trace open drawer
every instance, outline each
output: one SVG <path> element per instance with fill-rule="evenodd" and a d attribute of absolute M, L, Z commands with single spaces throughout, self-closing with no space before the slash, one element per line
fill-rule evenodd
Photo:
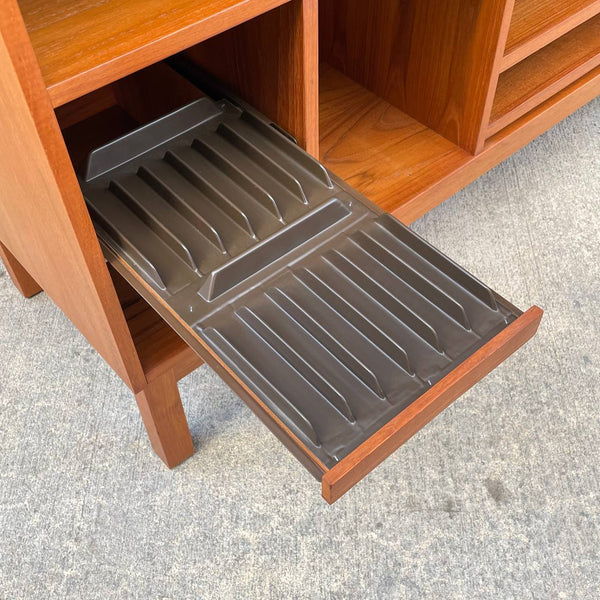
<path fill-rule="evenodd" d="M 225 380 L 307 468 L 322 481 L 323 498 L 332 503 L 450 403 L 534 335 L 543 312 L 536 306 L 523 313 L 335 176 L 252 109 L 235 100 L 203 98 L 91 152 L 80 182 L 107 259 L 211 367 Z"/>

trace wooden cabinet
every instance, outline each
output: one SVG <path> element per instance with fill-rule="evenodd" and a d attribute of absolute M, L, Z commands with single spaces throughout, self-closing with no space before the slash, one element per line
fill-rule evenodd
<path fill-rule="evenodd" d="M 312 460 L 279 413 L 214 349 L 190 335 L 177 311 L 170 312 L 133 263 L 117 258 L 108 267 L 77 177 L 90 151 L 210 93 L 162 62 L 178 53 L 224 83 L 236 95 L 265 116 L 347 184 L 402 221 L 410 223 L 596 95 L 600 87 L 598 35 L 599 1 L 576 1 L 566 8 L 554 1 L 454 0 L 441 6 L 432 0 L 376 0 L 367 3 L 356 0 L 169 0 L 92 2 L 88 0 L 5 0 L 0 11 L 0 178 L 4 193 L 0 205 L 0 254 L 14 282 L 26 297 L 43 288 L 133 391 L 155 452 L 172 468 L 194 451 L 175 382 L 207 360 L 322 482 L 324 498 L 334 501 L 428 421 L 533 335 L 541 317 L 541 310 L 515 311 L 504 327 L 457 361 L 455 367 L 345 454 L 328 463 Z M 338 352 L 368 380 L 373 379 L 345 349 Z M 266 157 L 280 182 L 293 177 Z M 330 385 L 311 370 L 309 385 Z M 292 347 L 288 364 L 296 365 L 298 350 Z"/>

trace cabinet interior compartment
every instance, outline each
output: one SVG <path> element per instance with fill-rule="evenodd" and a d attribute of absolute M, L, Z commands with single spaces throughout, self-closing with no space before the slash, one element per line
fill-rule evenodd
<path fill-rule="evenodd" d="M 349 0 L 323 0 L 319 1 L 320 96 L 320 162 L 374 202 L 404 222 L 412 222 L 548 128 L 598 94 L 599 59 L 597 25 L 600 1 L 590 0 L 562 3 L 555 0 L 524 0 L 513 3 L 458 0 L 441 4 L 432 0 L 373 1 Z"/>

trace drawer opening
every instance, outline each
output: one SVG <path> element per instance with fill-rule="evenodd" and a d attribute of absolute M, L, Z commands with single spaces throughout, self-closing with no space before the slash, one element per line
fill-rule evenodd
<path fill-rule="evenodd" d="M 337 177 L 241 100 L 213 93 L 213 99 L 196 92 L 193 101 L 139 127 L 126 120 L 123 133 L 94 147 L 79 162 L 80 184 L 108 262 L 190 347 L 228 383 L 322 484 L 325 499 L 334 501 L 399 445 L 417 424 L 415 431 L 450 402 L 525 341 L 522 329 L 532 336 L 542 311 L 524 314 Z M 200 83 L 195 66 L 185 73 L 189 85 Z M 461 369 L 467 370 L 457 383 L 449 384 Z M 383 450 L 368 450 L 375 439 Z"/>

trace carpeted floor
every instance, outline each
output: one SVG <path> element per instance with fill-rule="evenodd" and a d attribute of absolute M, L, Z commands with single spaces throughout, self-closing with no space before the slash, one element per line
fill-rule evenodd
<path fill-rule="evenodd" d="M 191 459 L 170 473 L 151 452 L 132 395 L 44 294 L 25 302 L 0 269 L 0 597 L 4 600 L 66 598 L 348 599 L 493 598 L 599 598 L 600 590 L 600 100 L 587 106 L 416 223 L 413 228 L 523 309 L 537 303 L 547 311 L 538 336 L 423 430 L 331 508 L 321 499 L 318 484 L 217 377 L 205 366 L 185 379 L 180 386 L 197 451 Z"/>

